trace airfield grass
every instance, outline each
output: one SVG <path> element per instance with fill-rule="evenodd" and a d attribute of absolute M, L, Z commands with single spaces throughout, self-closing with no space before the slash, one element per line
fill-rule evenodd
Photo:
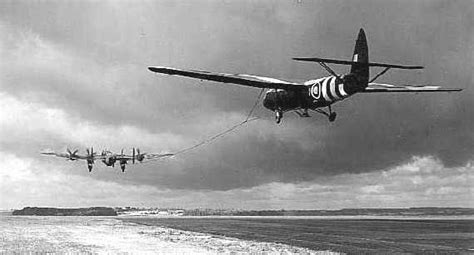
<path fill-rule="evenodd" d="M 456 253 L 469 253 L 474 252 L 474 220 L 398 220 L 340 219 L 321 219 L 249 218 L 208 218 L 204 217 L 188 218 L 122 218 L 123 221 L 152 226 L 158 226 L 222 236 L 233 237 L 241 239 L 268 242 L 276 242 L 318 250 L 328 250 L 358 254 L 429 253 Z"/>

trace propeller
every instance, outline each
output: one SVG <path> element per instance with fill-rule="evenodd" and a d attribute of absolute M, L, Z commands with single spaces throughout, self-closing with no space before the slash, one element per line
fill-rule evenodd
<path fill-rule="evenodd" d="M 89 148 L 86 149 L 87 157 L 93 159 L 93 158 L 96 154 L 93 149 L 93 147 L 91 147 L 89 151 Z"/>
<path fill-rule="evenodd" d="M 95 154 L 93 150 L 93 147 L 91 147 L 89 151 L 89 148 L 86 148 L 86 149 L 87 156 L 86 154 L 87 165 L 90 173 L 92 170 L 95 158 L 94 157 Z"/>
<path fill-rule="evenodd" d="M 96 153 L 94 153 L 93 148 L 92 146 L 89 151 L 89 148 L 86 149 L 87 156 L 87 160 L 91 163 L 93 164 L 94 162 L 94 157 Z"/>
<path fill-rule="evenodd" d="M 69 153 L 68 157 L 69 155 L 69 160 L 73 160 L 77 159 L 74 157 L 77 157 L 76 153 L 78 152 L 78 149 L 77 149 L 72 152 L 71 151 L 68 147 L 67 150 L 68 155 Z"/>
<path fill-rule="evenodd" d="M 135 151 L 136 151 L 134 147 L 132 150 L 132 163 L 135 164 Z"/>

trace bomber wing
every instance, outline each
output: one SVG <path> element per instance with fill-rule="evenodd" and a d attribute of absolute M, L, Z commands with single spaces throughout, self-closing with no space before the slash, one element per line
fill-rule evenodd
<path fill-rule="evenodd" d="M 360 92 L 363 93 L 369 93 L 392 92 L 451 92 L 460 91 L 463 89 L 457 88 L 444 88 L 440 86 L 430 85 L 396 85 L 376 83 L 369 83 L 365 90 Z"/>
<path fill-rule="evenodd" d="M 44 152 L 40 152 L 40 154 L 48 156 L 54 156 L 68 159 L 73 160 L 86 160 L 90 158 L 86 155 L 80 155 L 76 154 L 77 152 L 78 151 L 71 152 L 69 151 L 65 153 L 61 153 L 49 151 L 42 151 Z M 93 159 L 96 160 L 100 160 L 105 158 L 105 156 L 101 155 L 96 155 L 94 152 Z"/>
<path fill-rule="evenodd" d="M 153 72 L 171 75 L 176 75 L 200 79 L 226 83 L 231 83 L 241 85 L 254 87 L 261 88 L 284 89 L 289 90 L 294 89 L 305 88 L 304 84 L 289 82 L 274 78 L 253 75 L 245 74 L 231 74 L 210 72 L 206 71 L 194 70 L 185 70 L 168 67 L 155 66 L 151 66 L 147 68 Z"/>
<path fill-rule="evenodd" d="M 142 158 L 138 158 L 138 155 L 132 156 L 134 155 L 116 155 L 116 160 L 121 161 L 126 161 L 127 163 L 131 160 L 134 164 L 136 160 L 142 164 L 144 159 L 146 161 L 144 162 L 157 160 L 161 158 L 171 157 L 175 155 L 176 154 L 170 153 L 159 154 L 153 153 L 144 153 Z"/>
<path fill-rule="evenodd" d="M 49 152 L 40 152 L 40 154 L 48 156 L 53 156 L 66 158 L 70 158 L 70 155 L 66 153 Z M 78 155 L 73 155 L 73 158 L 77 158 L 78 160 Z"/>
<path fill-rule="evenodd" d="M 118 160 L 132 160 L 133 158 L 133 157 L 129 155 L 125 155 L 117 154 L 116 156 L 115 154 L 115 159 Z"/>
<path fill-rule="evenodd" d="M 170 157 L 174 156 L 176 154 L 170 153 L 167 153 L 163 154 L 147 154 L 145 155 L 145 159 L 149 160 L 161 158 Z"/>
<path fill-rule="evenodd" d="M 161 158 L 174 156 L 175 154 L 170 153 L 162 154 L 149 153 L 145 153 L 144 155 L 143 153 L 144 159 L 148 160 L 152 159 L 156 159 Z M 133 160 L 133 156 L 131 155 L 116 155 L 116 159 L 119 160 Z"/>

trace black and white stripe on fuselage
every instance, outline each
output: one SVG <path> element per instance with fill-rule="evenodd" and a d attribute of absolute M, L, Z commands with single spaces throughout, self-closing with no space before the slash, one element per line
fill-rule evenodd
<path fill-rule="evenodd" d="M 305 84 L 309 86 L 309 96 L 313 99 L 313 103 L 323 104 L 328 105 L 346 98 L 351 95 L 345 90 L 344 85 L 341 80 L 334 76 L 330 76 L 328 77 L 324 77 L 319 79 L 306 81 Z"/>

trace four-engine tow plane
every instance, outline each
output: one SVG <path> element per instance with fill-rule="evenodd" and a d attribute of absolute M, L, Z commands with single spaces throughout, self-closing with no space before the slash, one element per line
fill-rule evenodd
<path fill-rule="evenodd" d="M 132 155 L 125 155 L 123 149 L 122 149 L 120 154 L 115 154 L 107 150 L 104 150 L 101 155 L 102 161 L 106 166 L 110 166 L 115 167 L 115 162 L 119 161 L 120 166 L 123 173 L 125 170 L 126 164 L 128 164 L 128 161 L 132 161 L 133 165 L 137 161 L 141 163 L 146 159 L 148 160 L 161 158 L 166 157 L 170 157 L 175 155 L 171 153 L 161 154 L 141 153 L 139 148 L 132 148 Z"/>
<path fill-rule="evenodd" d="M 123 173 L 125 171 L 125 167 L 128 161 L 132 161 L 133 165 L 137 161 L 141 163 L 145 160 L 151 160 L 173 156 L 175 154 L 169 153 L 162 154 L 148 153 L 141 153 L 139 148 L 132 148 L 132 155 L 125 155 L 122 148 L 121 154 L 116 154 L 111 152 L 107 150 L 102 151 L 102 152 L 99 156 L 94 151 L 92 147 L 86 149 L 86 154 L 84 155 L 77 154 L 78 150 L 71 151 L 70 149 L 67 149 L 66 153 L 48 152 L 41 152 L 42 155 L 45 155 L 61 157 L 71 161 L 80 160 L 86 160 L 88 166 L 89 172 L 91 172 L 94 164 L 95 160 L 101 160 L 106 166 L 110 166 L 114 167 L 116 162 L 118 161 Z"/>
<path fill-rule="evenodd" d="M 442 92 L 461 91 L 461 89 L 451 88 L 443 88 L 431 85 L 397 85 L 374 83 L 375 80 L 391 69 L 422 69 L 422 66 L 415 66 L 399 65 L 369 62 L 368 47 L 364 30 L 360 29 L 351 61 L 320 58 L 292 58 L 298 61 L 318 62 L 331 76 L 307 81 L 303 83 L 288 82 L 278 79 L 254 75 L 217 73 L 195 70 L 185 70 L 168 67 L 154 66 L 147 67 L 150 71 L 163 74 L 184 76 L 199 79 L 268 89 L 263 100 L 264 107 L 275 112 L 276 123 L 280 123 L 284 112 L 295 111 L 300 117 L 309 117 L 308 110 L 326 115 L 331 122 L 335 120 L 337 114 L 331 110 L 331 105 L 358 93 L 401 92 Z M 327 64 L 351 65 L 350 73 L 343 75 L 339 75 L 330 68 Z M 383 67 L 384 69 L 372 78 L 369 77 L 369 67 Z M 322 110 L 326 106 L 328 111 Z"/>

